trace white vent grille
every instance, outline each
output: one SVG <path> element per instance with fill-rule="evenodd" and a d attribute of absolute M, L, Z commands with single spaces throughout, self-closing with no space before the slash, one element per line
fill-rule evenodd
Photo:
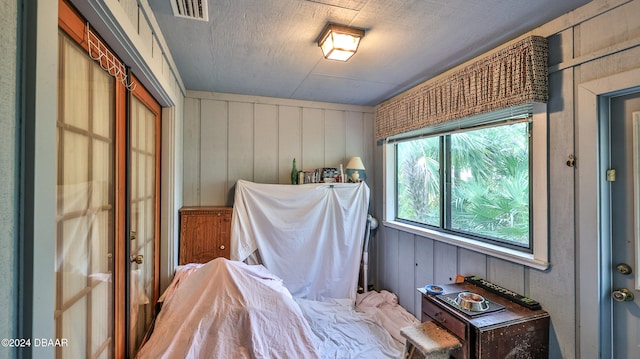
<path fill-rule="evenodd" d="M 208 21 L 208 17 L 207 0 L 170 0 L 174 15 L 174 16 L 179 17 L 192 19 L 204 21 Z"/>

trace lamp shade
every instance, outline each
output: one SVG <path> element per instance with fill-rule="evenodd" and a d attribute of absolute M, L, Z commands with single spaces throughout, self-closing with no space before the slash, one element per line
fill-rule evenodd
<path fill-rule="evenodd" d="M 366 174 L 364 165 L 360 157 L 352 157 L 349 161 L 346 166 L 346 172 L 349 182 L 360 182 L 366 179 Z"/>
<path fill-rule="evenodd" d="M 349 161 L 347 165 L 346 164 L 346 169 L 351 169 L 364 170 L 365 168 L 361 158 L 359 157 L 352 157 Z"/>
<path fill-rule="evenodd" d="M 364 35 L 364 30 L 333 24 L 328 24 L 323 30 L 318 39 L 318 45 L 321 49 L 325 58 L 328 59 L 343 61 L 347 61 L 357 51 L 360 40 Z"/>

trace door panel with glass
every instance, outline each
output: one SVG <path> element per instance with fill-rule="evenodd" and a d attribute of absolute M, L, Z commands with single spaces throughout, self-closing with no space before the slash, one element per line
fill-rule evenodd
<path fill-rule="evenodd" d="M 140 98 L 151 98 L 143 93 L 136 93 L 132 97 L 130 115 L 130 217 L 130 296 L 130 355 L 133 357 L 153 319 L 154 307 L 153 303 L 157 300 L 158 292 L 157 240 L 159 235 L 157 216 L 159 201 L 157 180 L 159 152 L 156 135 L 159 131 L 159 107 L 152 102 L 149 108 Z"/>
<path fill-rule="evenodd" d="M 116 210 L 115 201 L 115 81 L 64 33 L 59 33 L 60 79 L 57 124 L 57 147 L 58 151 L 57 176 L 56 302 L 55 321 L 57 338 L 69 338 L 68 347 L 57 349 L 57 356 L 70 358 L 87 357 L 113 357 L 114 308 L 113 277 L 114 264 L 113 260 L 115 236 L 114 223 Z"/>

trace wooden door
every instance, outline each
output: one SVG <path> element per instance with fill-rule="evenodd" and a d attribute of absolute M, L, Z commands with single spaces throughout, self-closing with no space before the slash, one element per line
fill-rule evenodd
<path fill-rule="evenodd" d="M 117 232 L 114 223 L 118 215 L 116 189 L 116 83 L 113 78 L 87 56 L 86 52 L 61 30 L 59 36 L 59 90 L 57 124 L 57 210 L 56 257 L 56 310 L 54 314 L 56 338 L 69 338 L 68 347 L 57 347 L 56 357 L 63 358 L 97 357 L 106 358 L 114 357 L 114 260 Z"/>
<path fill-rule="evenodd" d="M 129 284 L 130 336 L 129 349 L 130 357 L 134 357 L 154 317 L 155 302 L 157 301 L 159 288 L 158 274 L 159 268 L 159 179 L 160 149 L 159 145 L 160 107 L 146 91 L 137 86 L 130 103 L 129 136 L 130 140 L 129 153 L 130 192 L 129 201 L 129 249 L 130 257 Z"/>

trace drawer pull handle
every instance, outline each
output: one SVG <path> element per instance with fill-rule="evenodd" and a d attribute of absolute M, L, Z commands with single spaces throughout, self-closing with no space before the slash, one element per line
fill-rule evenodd
<path fill-rule="evenodd" d="M 220 250 L 224 250 L 225 248 L 225 246 L 224 245 L 220 245 L 219 248 Z"/>
<path fill-rule="evenodd" d="M 442 316 L 443 312 L 436 312 L 434 315 L 435 319 L 436 319 L 442 323 L 446 323 L 446 317 Z"/>

